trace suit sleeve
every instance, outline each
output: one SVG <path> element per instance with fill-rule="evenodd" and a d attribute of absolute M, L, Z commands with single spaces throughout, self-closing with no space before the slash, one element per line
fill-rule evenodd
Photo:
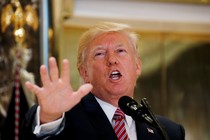
<path fill-rule="evenodd" d="M 20 135 L 21 140 L 49 140 L 55 136 L 59 135 L 62 131 L 65 125 L 65 117 L 63 120 L 58 130 L 54 131 L 52 132 L 54 133 L 47 133 L 43 135 L 38 135 L 38 136 L 33 132 L 35 127 L 35 123 L 36 125 L 35 121 L 34 123 L 35 119 L 36 113 L 38 105 L 34 105 L 27 113 L 23 122 L 21 126 Z"/>
<path fill-rule="evenodd" d="M 25 116 L 23 123 L 21 124 L 20 135 L 20 139 L 23 140 L 39 140 L 39 138 L 34 134 L 33 133 L 33 128 L 36 126 L 33 126 L 33 125 L 35 118 L 36 110 L 38 106 L 39 105 L 34 105 L 27 113 Z"/>

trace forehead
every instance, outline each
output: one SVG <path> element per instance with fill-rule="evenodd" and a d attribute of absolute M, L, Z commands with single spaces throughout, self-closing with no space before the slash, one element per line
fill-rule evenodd
<path fill-rule="evenodd" d="M 124 33 L 120 32 L 108 32 L 110 33 L 105 33 L 97 36 L 92 40 L 91 44 L 103 42 L 110 41 L 124 41 L 122 40 L 128 41 L 129 40 L 128 35 L 127 37 Z"/>
<path fill-rule="evenodd" d="M 123 45 L 128 46 L 131 44 L 128 36 L 123 33 L 117 32 L 108 32 L 110 33 L 106 33 L 99 35 L 93 39 L 89 45 L 88 50 L 93 49 L 100 47 L 101 48 L 111 46 L 119 46 Z"/>

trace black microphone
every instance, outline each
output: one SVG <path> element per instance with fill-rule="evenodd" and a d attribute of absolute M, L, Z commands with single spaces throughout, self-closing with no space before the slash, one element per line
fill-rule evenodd
<path fill-rule="evenodd" d="M 148 123 L 153 125 L 153 121 L 147 114 L 147 106 L 140 104 L 138 104 L 135 100 L 128 96 L 123 96 L 119 99 L 118 104 L 121 110 L 126 114 L 132 117 L 135 121 L 139 122 L 146 121 Z"/>
<path fill-rule="evenodd" d="M 123 96 L 119 99 L 118 104 L 118 105 L 123 112 L 128 115 L 132 117 L 135 121 L 139 122 L 143 122 L 144 121 L 153 126 L 157 128 L 158 132 L 160 132 L 162 136 L 165 140 L 169 140 L 169 138 L 166 132 L 160 124 L 158 120 L 157 120 L 155 116 L 150 109 L 150 106 L 146 98 L 144 98 L 141 100 L 141 104 L 139 104 L 134 100 L 131 97 L 127 96 Z"/>
<path fill-rule="evenodd" d="M 144 110 L 142 105 L 137 103 L 137 102 L 130 97 L 128 96 L 123 96 L 119 99 L 118 104 L 119 106 L 124 113 L 130 116 L 135 120 L 138 121 L 142 121 L 143 117 L 142 119 L 143 116 L 142 115 L 144 114 Z"/>

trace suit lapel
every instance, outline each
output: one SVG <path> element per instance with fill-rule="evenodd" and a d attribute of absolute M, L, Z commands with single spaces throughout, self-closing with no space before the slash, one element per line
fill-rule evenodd
<path fill-rule="evenodd" d="M 103 140 L 117 140 L 117 138 L 112 126 L 109 121 L 106 115 L 96 100 L 94 96 L 91 93 L 82 99 L 82 101 L 83 103 L 86 111 L 92 124 L 95 128 L 95 129 L 99 135 L 100 139 Z"/>

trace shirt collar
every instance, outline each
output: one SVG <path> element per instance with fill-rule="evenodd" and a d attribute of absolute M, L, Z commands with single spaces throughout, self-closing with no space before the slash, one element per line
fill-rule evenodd
<path fill-rule="evenodd" d="M 95 96 L 96 99 L 99 104 L 105 113 L 111 124 L 112 124 L 112 119 L 117 108 L 117 107 L 114 106 L 100 99 Z M 126 123 L 127 123 L 130 128 L 131 125 L 133 120 L 132 117 L 125 114 Z"/>

